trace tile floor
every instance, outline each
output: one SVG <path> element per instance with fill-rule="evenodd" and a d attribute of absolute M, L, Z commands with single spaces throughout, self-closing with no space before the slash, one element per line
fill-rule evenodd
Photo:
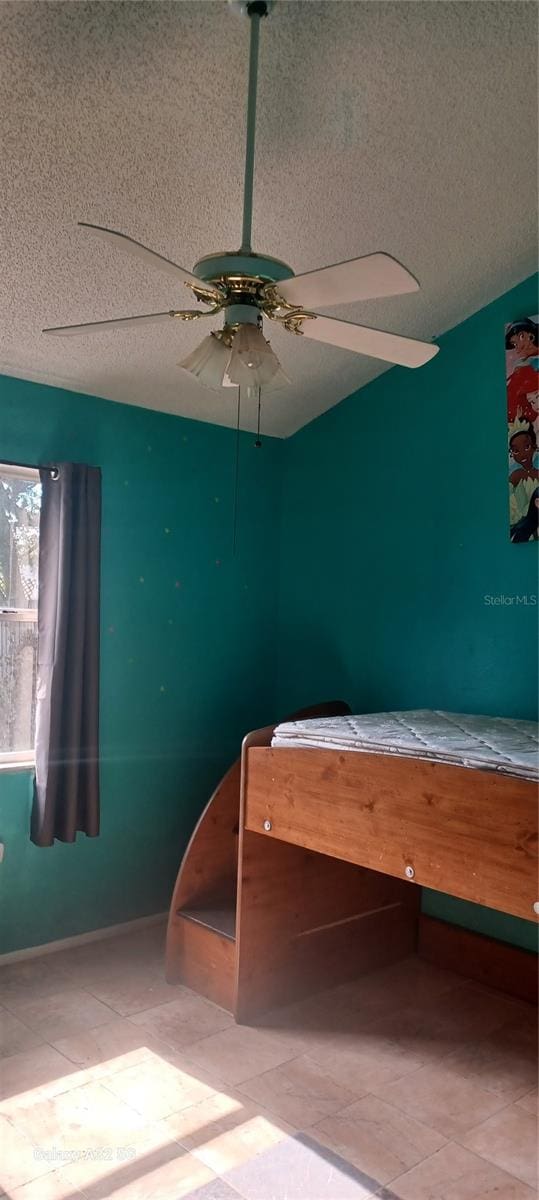
<path fill-rule="evenodd" d="M 255 1027 L 236 1027 L 227 1013 L 183 988 L 167 986 L 163 977 L 164 926 L 157 927 L 0 968 L 0 1195 L 13 1200 L 307 1200 L 530 1200 L 536 1196 L 536 1012 L 529 1007 L 413 958 L 269 1015 Z"/>

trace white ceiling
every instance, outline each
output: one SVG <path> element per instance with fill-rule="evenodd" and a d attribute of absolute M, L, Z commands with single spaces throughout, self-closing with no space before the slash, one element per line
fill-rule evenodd
<path fill-rule="evenodd" d="M 185 306 L 185 298 L 165 274 L 153 272 L 76 227 L 80 219 L 120 229 L 190 269 L 203 254 L 237 247 L 240 240 L 248 23 L 229 13 L 225 0 L 50 2 L 0 3 L 0 107 L 3 127 L 0 166 L 4 208 L 0 327 L 0 370 L 116 400 L 228 425 L 235 423 L 234 393 L 207 391 L 175 366 L 209 329 L 179 322 L 70 339 L 42 338 L 40 327 Z M 386 250 L 404 262 L 423 284 L 420 294 L 345 307 L 332 314 L 425 339 L 440 334 L 531 273 L 536 268 L 536 8 L 534 3 L 491 0 L 367 2 L 360 0 L 283 0 L 262 28 L 253 246 L 290 262 L 296 273 L 377 250 Z M 262 416 L 266 432 L 285 437 L 384 370 L 381 363 L 289 335 L 272 325 L 266 329 L 292 383 L 267 397 Z"/>

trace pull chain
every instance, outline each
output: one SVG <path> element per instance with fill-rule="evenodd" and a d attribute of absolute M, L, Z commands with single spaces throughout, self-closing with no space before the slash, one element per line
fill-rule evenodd
<path fill-rule="evenodd" d="M 258 406 L 257 429 L 257 439 L 255 442 L 255 447 L 260 448 L 262 444 L 260 438 L 260 430 L 261 408 L 261 389 L 259 386 L 258 391 Z"/>
<path fill-rule="evenodd" d="M 235 463 L 234 474 L 233 520 L 233 539 L 232 550 L 234 556 L 236 551 L 237 535 L 238 502 L 239 480 L 239 462 L 240 440 L 240 423 L 241 401 L 241 390 L 238 385 L 237 421 L 236 428 Z"/>

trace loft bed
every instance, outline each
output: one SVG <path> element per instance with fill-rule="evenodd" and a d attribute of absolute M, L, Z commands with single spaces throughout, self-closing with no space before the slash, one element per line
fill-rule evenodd
<path fill-rule="evenodd" d="M 421 885 L 529 920 L 537 919 L 537 732 L 532 723 L 423 712 L 352 716 L 348 707 L 336 701 L 331 712 L 300 714 L 291 721 L 250 734 L 243 743 L 242 759 L 228 775 L 228 829 L 232 818 L 234 851 L 228 854 L 224 876 L 220 866 L 225 849 L 222 826 L 209 803 L 178 878 L 190 876 L 189 860 L 199 838 L 198 899 L 177 888 L 169 918 L 168 979 L 179 979 L 227 1007 L 241 1021 L 253 1020 L 264 1010 L 349 979 L 399 958 L 422 946 L 419 907 Z M 509 947 L 493 983 L 510 986 L 507 975 L 525 971 L 520 993 L 529 996 L 532 966 L 508 960 Z M 227 879 L 226 888 L 213 887 L 219 874 Z"/>

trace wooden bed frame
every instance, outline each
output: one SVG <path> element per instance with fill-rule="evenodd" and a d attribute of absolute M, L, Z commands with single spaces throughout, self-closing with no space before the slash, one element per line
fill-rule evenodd
<path fill-rule="evenodd" d="M 183 862 L 172 903 L 167 946 L 167 978 L 180 980 L 227 1007 L 241 1023 L 252 1021 L 268 1009 L 351 979 L 419 949 L 435 959 L 432 925 L 445 925 L 419 916 L 421 885 L 533 921 L 537 896 L 537 788 L 531 781 L 440 763 L 350 751 L 271 747 L 272 726 L 246 736 L 240 760 L 225 777 L 226 804 L 208 805 Z M 534 973 L 533 955 L 492 942 L 494 985 L 503 986 L 507 971 L 516 973 L 516 986 L 507 988 L 531 999 Z M 460 929 L 463 970 L 474 956 L 474 935 Z M 449 925 L 448 959 L 457 957 Z"/>

